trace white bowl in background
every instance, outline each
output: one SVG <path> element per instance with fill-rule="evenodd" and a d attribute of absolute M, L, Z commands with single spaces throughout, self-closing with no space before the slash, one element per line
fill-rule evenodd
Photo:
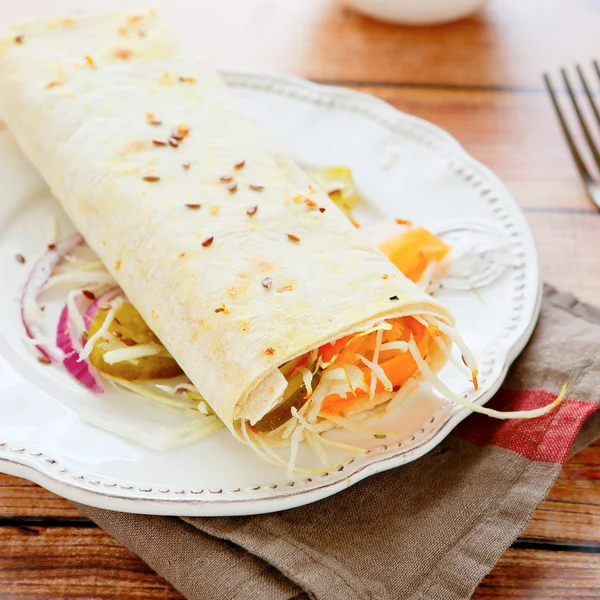
<path fill-rule="evenodd" d="M 394 23 L 410 25 L 429 25 L 454 21 L 466 17 L 481 7 L 485 0 L 344 0 L 347 6 L 370 17 Z"/>

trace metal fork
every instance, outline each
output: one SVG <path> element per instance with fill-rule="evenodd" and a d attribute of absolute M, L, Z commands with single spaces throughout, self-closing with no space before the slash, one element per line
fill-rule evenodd
<path fill-rule="evenodd" d="M 549 75 L 545 73 L 543 77 L 562 130 L 575 163 L 588 193 L 595 205 L 600 209 L 600 185 L 591 175 L 579 151 L 567 124 L 563 110 L 559 103 Z M 600 152 L 591 134 L 589 126 L 583 114 L 566 70 L 562 68 L 561 75 L 578 120 L 596 165 L 600 170 Z M 581 67 L 577 65 L 576 70 L 598 125 L 600 128 L 600 114 L 590 88 Z M 600 81 L 600 68 L 598 62 L 594 59 L 593 64 L 596 75 Z"/>

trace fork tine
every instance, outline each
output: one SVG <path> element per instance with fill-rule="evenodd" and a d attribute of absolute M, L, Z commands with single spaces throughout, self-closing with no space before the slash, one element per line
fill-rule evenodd
<path fill-rule="evenodd" d="M 561 70 L 562 77 L 574 108 L 579 122 L 589 146 L 597 166 L 600 168 L 600 154 L 597 149 L 585 119 L 582 113 L 565 68 L 561 69 Z"/>
<path fill-rule="evenodd" d="M 575 66 L 579 76 L 579 77 L 594 114 L 598 125 L 600 126 L 600 113 L 598 110 L 597 106 L 590 88 L 585 77 L 582 69 L 580 65 Z M 594 61 L 596 70 L 598 67 L 596 61 Z"/>
<path fill-rule="evenodd" d="M 549 76 L 546 72 L 543 77 L 544 81 L 562 130 L 577 168 L 585 183 L 591 181 L 591 177 L 579 153 L 569 130 L 561 108 L 559 104 Z"/>

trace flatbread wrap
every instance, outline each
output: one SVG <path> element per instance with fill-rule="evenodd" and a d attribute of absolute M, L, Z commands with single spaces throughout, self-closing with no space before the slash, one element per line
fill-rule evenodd
<path fill-rule="evenodd" d="M 248 117 L 215 71 L 181 47 L 176 36 L 153 11 L 143 14 L 41 19 L 11 28 L 0 41 L 0 115 L 73 222 L 151 328 L 237 440 L 258 448 L 296 444 L 307 431 L 321 431 L 333 426 L 347 426 L 409 391 L 425 370 L 436 373 L 445 362 L 455 339 L 453 318 L 446 308 L 407 279 L 382 253 L 368 245 L 336 205 L 252 118 Z"/>

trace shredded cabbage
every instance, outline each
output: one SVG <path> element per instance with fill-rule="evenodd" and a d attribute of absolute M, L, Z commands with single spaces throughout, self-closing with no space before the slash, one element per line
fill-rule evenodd
<path fill-rule="evenodd" d="M 117 311 L 123 303 L 123 297 L 116 297 L 111 303 L 111 305 L 102 325 L 96 333 L 89 338 L 80 354 L 79 360 L 81 361 L 89 356 L 95 345 L 96 341 L 104 337 L 114 318 Z"/>
<path fill-rule="evenodd" d="M 382 367 L 378 364 L 365 358 L 364 356 L 357 354 L 356 357 L 366 366 L 370 369 L 377 379 L 381 381 L 386 391 L 393 391 L 393 386 Z M 369 389 L 371 399 L 374 395 Z"/>
<path fill-rule="evenodd" d="M 77 334 L 72 336 L 73 339 L 80 339 L 86 329 L 83 317 L 81 314 L 77 305 L 77 300 L 81 295 L 81 290 L 73 290 L 67 294 L 66 302 L 68 314 L 68 321 L 72 324 L 75 329 L 73 333 Z"/>
<path fill-rule="evenodd" d="M 391 342 L 387 342 L 382 344 L 380 349 L 381 351 L 398 350 L 404 352 L 408 351 L 408 343 L 404 341 L 395 341 Z"/>
<path fill-rule="evenodd" d="M 63 273 L 49 278 L 42 290 L 45 291 L 54 286 L 67 283 L 72 284 L 84 285 L 92 283 L 97 284 L 115 284 L 114 278 L 106 271 L 90 271 L 84 268 L 77 271 Z"/>
<path fill-rule="evenodd" d="M 144 357 L 157 355 L 165 352 L 164 347 L 154 342 L 151 342 L 146 344 L 138 344 L 131 347 L 127 346 L 113 350 L 108 351 L 103 354 L 103 361 L 111 365 L 119 362 L 130 361 Z"/>
<path fill-rule="evenodd" d="M 373 428 L 369 427 L 351 419 L 339 416 L 326 415 L 325 418 L 338 426 L 358 433 L 362 433 L 370 435 L 399 435 L 398 431 L 380 429 L 378 428 Z"/>
<path fill-rule="evenodd" d="M 544 415 L 560 404 L 564 398 L 566 391 L 566 384 L 564 385 L 560 394 L 555 401 L 542 408 L 530 410 L 503 412 L 488 408 L 466 400 L 448 388 L 432 370 L 426 362 L 421 356 L 417 346 L 413 338 L 409 343 L 409 349 L 425 380 L 431 384 L 436 390 L 457 404 L 469 409 L 469 410 L 503 420 L 525 418 L 529 419 Z"/>
<path fill-rule="evenodd" d="M 193 409 L 197 410 L 197 402 L 191 400 L 186 396 L 182 395 L 171 397 L 152 391 L 148 386 L 105 374 L 104 376 L 116 384 L 130 391 L 134 392 L 141 397 L 157 405 L 180 409 Z"/>

